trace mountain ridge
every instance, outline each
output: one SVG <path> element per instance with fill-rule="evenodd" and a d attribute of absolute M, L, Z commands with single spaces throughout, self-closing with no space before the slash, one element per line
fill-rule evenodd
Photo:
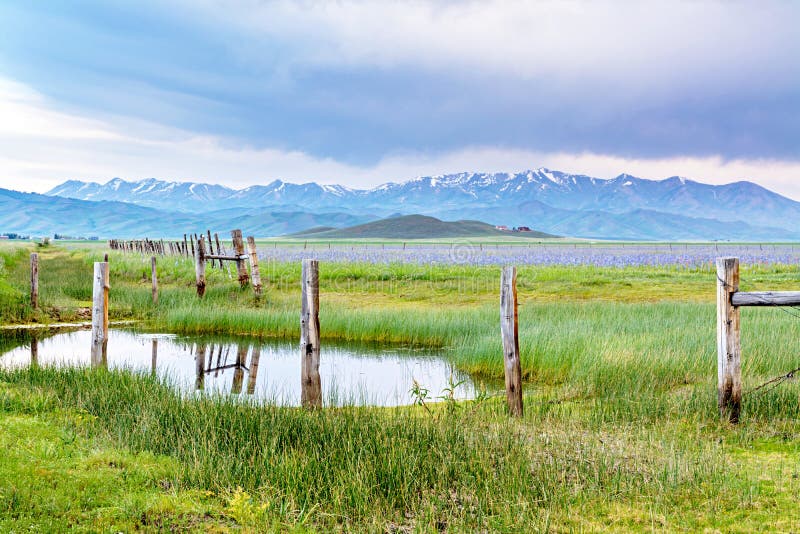
<path fill-rule="evenodd" d="M 219 185 L 189 182 L 169 182 L 152 178 L 131 182 L 115 178 L 104 184 L 74 180 L 64 182 L 47 193 L 54 196 L 87 200 L 113 200 L 173 211 L 196 212 L 199 205 L 213 204 L 213 209 L 232 208 L 311 212 L 324 211 L 348 213 L 354 216 L 383 218 L 397 212 L 460 219 L 466 215 L 494 225 L 526 226 L 551 234 L 607 238 L 677 239 L 678 235 L 701 239 L 724 239 L 732 235 L 762 239 L 795 234 L 800 224 L 800 203 L 746 180 L 715 186 L 676 175 L 655 181 L 624 173 L 610 180 L 539 168 L 515 173 L 479 173 L 469 172 L 419 177 L 403 182 L 388 182 L 367 190 L 312 182 L 297 184 L 277 180 L 240 189 Z M 724 223 L 739 224 L 746 220 L 747 227 L 727 230 Z M 668 222 L 679 220 L 681 232 L 671 232 Z M 610 223 L 589 225 L 586 220 L 604 218 Z"/>
<path fill-rule="evenodd" d="M 189 232 L 202 232 L 210 228 L 225 231 L 235 228 L 241 228 L 252 234 L 260 236 L 281 235 L 302 229 L 317 226 L 347 227 L 375 220 L 376 216 L 361 216 L 337 212 L 274 211 L 267 209 L 227 209 L 201 212 L 194 214 L 167 211 L 134 204 L 115 201 L 89 201 L 48 196 L 34 193 L 24 193 L 0 188 L 0 233 L 9 232 L 40 236 L 51 236 L 55 234 L 94 236 L 105 238 L 177 237 Z"/>

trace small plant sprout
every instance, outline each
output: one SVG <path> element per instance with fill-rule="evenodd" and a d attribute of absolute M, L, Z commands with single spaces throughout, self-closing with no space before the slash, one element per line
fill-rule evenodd
<path fill-rule="evenodd" d="M 455 392 L 457 388 L 465 383 L 465 380 L 455 381 L 452 372 L 448 379 L 448 385 L 442 390 L 442 394 L 437 397 L 446 403 L 447 413 L 453 413 L 458 406 L 455 397 Z"/>
<path fill-rule="evenodd" d="M 429 414 L 433 415 L 430 409 L 427 405 L 425 401 L 429 399 L 429 390 L 419 384 L 416 379 L 413 379 L 412 386 L 409 391 L 412 397 L 414 405 L 422 406 Z"/>

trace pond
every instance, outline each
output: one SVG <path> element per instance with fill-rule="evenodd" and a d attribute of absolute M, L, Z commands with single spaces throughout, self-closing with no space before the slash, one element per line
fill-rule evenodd
<path fill-rule="evenodd" d="M 238 395 L 274 404 L 296 406 L 301 404 L 301 351 L 297 343 L 254 340 L 250 338 L 212 337 L 191 337 L 166 334 L 140 333 L 128 330 L 110 329 L 106 360 L 102 365 L 110 369 L 127 369 L 153 373 L 163 377 L 186 394 L 209 394 Z M 415 382 L 430 392 L 428 402 L 436 402 L 453 383 L 460 383 L 454 392 L 454 399 L 466 399 L 474 397 L 476 389 L 469 376 L 455 369 L 440 353 L 398 347 L 384 348 L 361 345 L 339 345 L 323 343 L 320 354 L 319 377 L 323 405 L 332 406 L 351 404 L 389 406 L 412 404 L 414 400 L 411 390 Z M 7 368 L 33 365 L 48 366 L 54 365 L 90 366 L 91 331 L 81 330 L 48 336 L 16 335 L 13 341 L 7 339 L 5 345 L 17 345 L 0 355 L 0 366 Z"/>

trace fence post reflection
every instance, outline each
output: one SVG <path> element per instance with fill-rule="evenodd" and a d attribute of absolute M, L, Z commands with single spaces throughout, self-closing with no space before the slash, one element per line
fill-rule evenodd
<path fill-rule="evenodd" d="M 31 367 L 39 367 L 38 356 L 38 340 L 36 337 L 32 337 L 30 344 Z"/>
<path fill-rule="evenodd" d="M 244 344 L 239 344 L 237 347 L 237 353 L 236 362 L 234 368 L 233 382 L 231 391 L 233 394 L 237 394 L 241 393 L 242 389 L 244 373 L 244 369 L 246 362 L 248 346 Z"/>
<path fill-rule="evenodd" d="M 158 341 L 157 338 L 153 338 L 152 341 L 151 369 L 151 374 L 156 375 L 157 361 Z"/>
<path fill-rule="evenodd" d="M 196 350 L 196 382 L 195 384 L 196 390 L 204 390 L 205 364 L 206 344 L 198 344 Z"/>
<path fill-rule="evenodd" d="M 257 378 L 261 350 L 260 346 L 256 345 L 252 349 L 250 365 L 248 376 L 247 390 L 247 394 L 254 395 Z"/>

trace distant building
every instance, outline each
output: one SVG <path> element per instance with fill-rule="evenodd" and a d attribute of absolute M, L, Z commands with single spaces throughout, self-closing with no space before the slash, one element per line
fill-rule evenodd
<path fill-rule="evenodd" d="M 530 232 L 532 231 L 530 227 L 525 226 L 521 226 L 517 228 L 517 231 L 522 232 Z"/>
<path fill-rule="evenodd" d="M 503 231 L 507 231 L 509 230 L 508 226 L 504 225 L 499 225 L 495 226 L 495 229 Z"/>

